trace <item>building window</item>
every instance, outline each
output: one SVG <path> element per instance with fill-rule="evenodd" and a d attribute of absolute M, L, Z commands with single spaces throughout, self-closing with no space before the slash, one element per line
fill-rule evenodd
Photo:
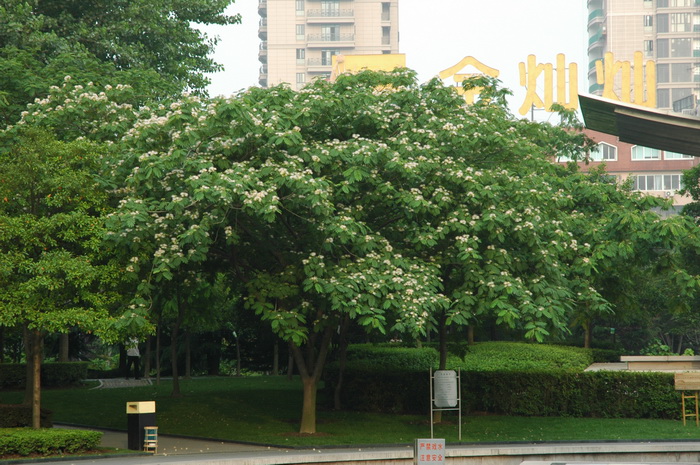
<path fill-rule="evenodd" d="M 321 55 L 321 65 L 324 66 L 332 66 L 332 57 L 337 55 L 339 51 L 335 50 L 322 50 Z"/>
<path fill-rule="evenodd" d="M 667 39 L 657 39 L 656 48 L 656 54 L 657 58 L 665 58 L 669 57 L 669 40 Z"/>
<path fill-rule="evenodd" d="M 670 15 L 670 23 L 672 32 L 690 32 L 692 29 L 692 21 L 690 13 L 675 13 Z"/>
<path fill-rule="evenodd" d="M 295 3 L 296 16 L 304 16 L 305 12 L 304 10 L 305 10 L 304 0 L 296 0 Z"/>
<path fill-rule="evenodd" d="M 657 89 L 657 108 L 670 108 L 671 104 L 670 103 L 670 96 L 669 89 Z"/>
<path fill-rule="evenodd" d="M 337 1 L 321 1 L 321 13 L 323 17 L 336 17 L 340 16 L 340 3 Z"/>
<path fill-rule="evenodd" d="M 657 14 L 656 19 L 656 29 L 657 33 L 668 33 L 669 31 L 669 15 L 667 14 Z"/>
<path fill-rule="evenodd" d="M 661 152 L 657 149 L 641 146 L 634 146 L 632 149 L 632 160 L 661 160 Z"/>
<path fill-rule="evenodd" d="M 644 15 L 643 19 L 643 23 L 645 32 L 652 32 L 653 24 L 653 16 L 651 15 Z"/>
<path fill-rule="evenodd" d="M 606 143 L 601 142 L 597 145 L 595 149 L 591 150 L 590 154 L 590 159 L 593 161 L 617 161 L 617 147 Z"/>
<path fill-rule="evenodd" d="M 672 63 L 671 66 L 671 82 L 692 82 L 692 72 L 693 68 L 691 63 Z"/>
<path fill-rule="evenodd" d="M 671 57 L 688 57 L 692 56 L 692 43 L 690 38 L 675 38 L 671 40 Z"/>
<path fill-rule="evenodd" d="M 340 27 L 338 26 L 323 26 L 321 29 L 321 41 L 341 41 Z"/>
<path fill-rule="evenodd" d="M 657 0 L 657 8 L 664 8 L 668 7 L 668 0 Z"/>
<path fill-rule="evenodd" d="M 643 175 L 633 176 L 634 180 L 634 190 L 643 191 L 678 191 L 681 187 L 681 174 L 656 174 L 654 175 Z"/>
<path fill-rule="evenodd" d="M 390 45 L 390 27 L 388 26 L 383 26 L 382 29 L 382 45 Z"/>
<path fill-rule="evenodd" d="M 305 40 L 305 25 L 303 24 L 299 24 L 297 25 L 296 26 L 296 40 L 301 41 Z"/>
<path fill-rule="evenodd" d="M 297 50 L 296 48 L 296 64 L 299 65 L 305 65 L 305 54 L 306 50 L 302 48 L 298 48 Z"/>
<path fill-rule="evenodd" d="M 665 151 L 664 152 L 664 159 L 669 160 L 676 160 L 691 159 L 695 158 L 691 155 L 688 155 L 675 152 Z"/>
<path fill-rule="evenodd" d="M 381 17 L 382 21 L 390 21 L 391 17 L 390 12 L 390 3 L 382 3 L 382 15 Z"/>
<path fill-rule="evenodd" d="M 684 7 L 691 6 L 694 0 L 671 0 L 671 6 L 676 7 Z"/>
<path fill-rule="evenodd" d="M 656 67 L 657 83 L 666 83 L 670 82 L 670 73 L 668 64 L 657 64 Z"/>
<path fill-rule="evenodd" d="M 296 73 L 296 83 L 299 84 L 304 84 L 306 81 L 306 74 L 304 73 Z"/>
<path fill-rule="evenodd" d="M 653 56 L 653 40 L 644 40 L 644 55 L 648 57 Z"/>

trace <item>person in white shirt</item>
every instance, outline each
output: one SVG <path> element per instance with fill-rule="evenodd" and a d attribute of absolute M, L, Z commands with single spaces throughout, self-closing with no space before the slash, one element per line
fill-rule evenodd
<path fill-rule="evenodd" d="M 135 338 L 131 338 L 127 345 L 126 377 L 126 379 L 129 379 L 129 375 L 132 365 L 134 369 L 134 379 L 140 379 L 140 354 L 138 346 L 139 341 Z"/>

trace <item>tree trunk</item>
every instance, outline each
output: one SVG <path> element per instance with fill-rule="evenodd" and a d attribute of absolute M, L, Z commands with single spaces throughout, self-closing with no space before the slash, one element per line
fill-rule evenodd
<path fill-rule="evenodd" d="M 144 378 L 150 378 L 151 365 L 152 351 L 152 346 L 151 344 L 152 340 L 152 336 L 149 335 L 146 339 L 146 343 L 144 361 Z"/>
<path fill-rule="evenodd" d="M 290 344 L 303 384 L 303 396 L 302 415 L 299 432 L 302 434 L 312 434 L 316 433 L 316 398 L 317 386 L 324 366 L 333 332 L 333 328 L 329 327 L 324 330 L 321 342 L 317 353 L 313 341 L 314 337 L 307 340 L 306 357 L 303 356 L 299 347 L 294 344 Z"/>
<path fill-rule="evenodd" d="M 37 429 L 41 428 L 41 367 L 43 347 L 43 335 L 40 331 L 29 329 L 26 325 L 23 329 L 27 364 L 27 376 L 24 405 L 31 405 L 32 411 L 32 428 Z"/>
<path fill-rule="evenodd" d="M 279 373 L 279 343 L 277 339 L 276 339 L 274 343 L 273 350 L 273 357 L 272 372 L 273 376 L 277 376 Z"/>
<path fill-rule="evenodd" d="M 191 333 L 188 329 L 185 332 L 185 379 L 191 379 Z"/>
<path fill-rule="evenodd" d="M 339 365 L 338 378 L 334 392 L 334 410 L 341 410 L 342 407 L 341 402 L 340 395 L 342 391 L 343 376 L 347 358 L 347 349 L 349 344 L 347 335 L 350 322 L 349 316 L 345 315 L 341 324 L 339 338 Z"/>
<path fill-rule="evenodd" d="M 182 397 L 180 389 L 178 367 L 178 356 L 177 358 L 178 349 L 177 344 L 180 326 L 182 322 L 184 313 L 184 307 L 180 301 L 179 294 L 178 292 L 178 312 L 176 320 L 173 325 L 171 332 L 171 359 L 173 386 L 171 397 Z"/>
<path fill-rule="evenodd" d="M 472 325 L 468 325 L 467 328 L 467 337 L 468 345 L 474 345 L 475 342 L 474 337 L 474 326 Z"/>
<path fill-rule="evenodd" d="M 591 346 L 592 334 L 592 325 L 590 321 L 591 320 L 587 320 L 583 322 L 584 336 L 584 348 L 589 349 Z"/>
<path fill-rule="evenodd" d="M 303 396 L 302 415 L 299 433 L 304 434 L 312 434 L 316 433 L 316 407 L 317 385 L 317 380 L 312 377 L 302 377 L 303 387 Z"/>
<path fill-rule="evenodd" d="M 288 354 L 287 375 L 287 379 L 291 382 L 293 378 L 294 366 L 294 355 L 291 346 L 291 342 L 288 346 L 288 350 L 289 356 Z"/>
<path fill-rule="evenodd" d="M 159 385 L 161 376 L 161 339 L 162 329 L 161 331 L 162 323 L 162 319 L 159 317 L 157 330 L 156 335 L 156 358 L 155 356 L 156 364 L 156 384 Z"/>
<path fill-rule="evenodd" d="M 241 365 L 241 358 L 240 341 L 239 337 L 237 333 L 235 333 L 236 351 L 236 357 L 237 361 L 236 366 L 236 376 L 240 377 L 242 369 Z"/>
<path fill-rule="evenodd" d="M 59 355 L 58 362 L 69 362 L 69 333 L 59 333 Z"/>
<path fill-rule="evenodd" d="M 33 345 L 32 354 L 32 359 L 31 363 L 33 368 L 32 389 L 32 428 L 37 429 L 41 429 L 41 369 L 43 346 L 43 336 L 40 331 L 32 330 L 32 341 Z"/>

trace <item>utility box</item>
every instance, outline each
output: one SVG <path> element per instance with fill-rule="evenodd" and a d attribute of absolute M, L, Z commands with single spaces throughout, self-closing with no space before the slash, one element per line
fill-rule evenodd
<path fill-rule="evenodd" d="M 128 449 L 133 450 L 142 450 L 144 444 L 145 434 L 144 428 L 150 426 L 157 426 L 156 421 L 156 408 L 155 401 L 140 401 L 136 402 L 126 402 L 127 423 L 128 443 Z"/>

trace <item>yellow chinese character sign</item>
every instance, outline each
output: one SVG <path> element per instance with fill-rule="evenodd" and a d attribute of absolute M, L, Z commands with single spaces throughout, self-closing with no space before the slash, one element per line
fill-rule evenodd
<path fill-rule="evenodd" d="M 452 77 L 458 93 L 464 96 L 467 103 L 472 104 L 479 93 L 481 89 L 477 88 L 466 91 L 462 88 L 462 82 L 471 77 L 481 74 L 496 78 L 500 75 L 499 71 L 484 64 L 473 57 L 467 56 L 455 65 L 439 73 L 440 79 L 446 79 Z M 473 66 L 480 73 L 465 73 L 462 71 L 469 66 Z"/>
<path fill-rule="evenodd" d="M 604 57 L 604 61 L 596 61 L 596 69 L 597 83 L 603 86 L 603 97 L 614 100 L 655 108 L 656 104 L 656 70 L 655 61 L 649 60 L 644 64 L 642 52 L 635 52 L 633 64 L 627 61 L 615 61 L 612 53 L 608 52 Z M 615 90 L 615 78 L 620 73 L 621 86 L 618 94 Z"/>
<path fill-rule="evenodd" d="M 556 82 L 556 103 L 570 109 L 578 109 L 578 80 L 577 73 L 578 69 L 576 63 L 571 63 L 568 68 L 568 96 L 567 92 L 567 69 L 564 54 L 557 54 L 556 69 L 551 63 L 541 64 L 537 63 L 536 55 L 529 55 L 527 61 L 519 63 L 520 83 L 527 91 L 525 99 L 519 110 L 520 114 L 524 115 L 533 108 L 551 111 L 551 106 L 555 101 L 553 95 L 554 82 Z M 540 78 L 544 79 L 544 99 L 537 94 L 537 83 Z M 556 72 L 556 81 L 554 77 Z"/>
<path fill-rule="evenodd" d="M 570 109 L 578 109 L 578 67 L 576 63 L 566 63 L 565 54 L 557 54 L 555 65 L 548 63 L 539 63 L 535 55 L 528 55 L 527 61 L 519 63 L 520 85 L 525 88 L 526 94 L 519 110 L 520 114 L 524 115 L 533 108 L 549 111 L 554 103 Z M 633 64 L 627 61 L 615 61 L 613 53 L 607 53 L 603 59 L 596 62 L 596 78 L 598 83 L 603 86 L 603 97 L 615 100 L 651 107 L 656 107 L 656 84 L 655 63 L 650 60 L 644 63 L 641 52 L 635 52 Z M 464 95 L 465 101 L 471 105 L 481 89 L 464 90 L 461 85 L 467 78 L 481 74 L 496 78 L 500 75 L 500 71 L 491 67 L 468 55 L 455 65 L 440 72 L 438 76 L 442 79 L 452 78 L 458 93 Z M 463 70 L 471 65 L 478 73 L 467 73 Z M 620 82 L 619 92 L 616 92 L 616 82 Z M 538 94 L 538 84 L 543 91 Z"/>

